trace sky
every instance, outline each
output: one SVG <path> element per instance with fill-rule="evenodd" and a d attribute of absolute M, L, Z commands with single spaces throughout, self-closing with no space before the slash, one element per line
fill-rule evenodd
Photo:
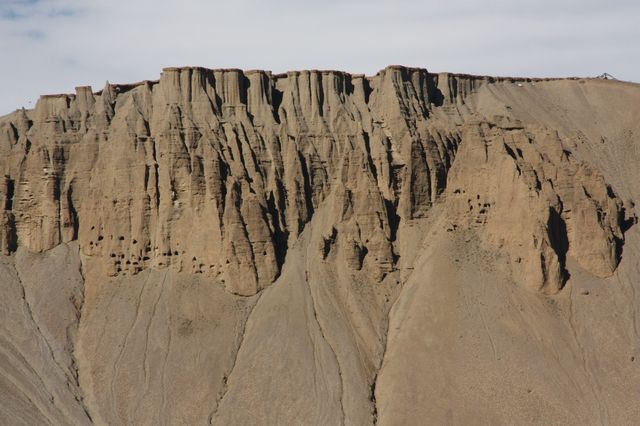
<path fill-rule="evenodd" d="M 162 67 L 195 65 L 213 68 L 265 69 L 277 72 L 299 69 L 335 69 L 371 75 L 390 64 L 422 67 L 434 72 L 444 71 L 506 76 L 594 76 L 607 72 L 619 79 L 640 82 L 640 0 L 628 0 L 249 0 L 0 0 L 0 116 L 21 107 L 32 108 L 41 94 L 73 93 L 76 86 L 90 85 L 97 91 L 107 82 L 122 83 L 159 78 Z"/>

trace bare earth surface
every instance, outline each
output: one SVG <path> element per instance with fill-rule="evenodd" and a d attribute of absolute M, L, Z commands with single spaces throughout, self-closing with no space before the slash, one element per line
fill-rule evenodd
<path fill-rule="evenodd" d="M 394 66 L 369 77 L 333 71 L 305 71 L 276 75 L 262 71 L 173 68 L 163 70 L 160 80 L 105 87 L 100 93 L 81 86 L 74 95 L 43 95 L 34 110 L 19 110 L 0 119 L 0 425 L 195 425 L 300 424 L 323 425 L 520 424 L 631 425 L 640 422 L 640 233 L 634 201 L 640 200 L 640 84 L 588 79 L 516 79 L 447 74 Z"/>

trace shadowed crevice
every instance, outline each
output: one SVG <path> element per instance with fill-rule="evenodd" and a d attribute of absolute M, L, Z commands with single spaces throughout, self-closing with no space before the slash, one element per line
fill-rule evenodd
<path fill-rule="evenodd" d="M 73 187 L 70 185 L 67 192 L 67 205 L 71 219 L 71 225 L 73 229 L 72 240 L 78 240 L 79 223 L 79 219 L 77 211 L 74 206 L 73 201 Z"/>
<path fill-rule="evenodd" d="M 566 224 L 564 220 L 558 212 L 554 208 L 550 208 L 547 224 L 547 229 L 548 237 L 552 247 L 558 258 L 561 274 L 561 279 L 560 288 L 564 287 L 570 276 L 569 272 L 566 267 L 566 258 L 569 247 L 569 243 Z"/>

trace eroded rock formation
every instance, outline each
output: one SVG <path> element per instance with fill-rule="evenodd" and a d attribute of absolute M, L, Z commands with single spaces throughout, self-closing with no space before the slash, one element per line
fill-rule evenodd
<path fill-rule="evenodd" d="M 467 76 L 431 75 L 426 70 L 391 67 L 371 78 L 330 71 L 304 71 L 278 75 L 260 71 L 166 68 L 159 80 L 130 85 L 108 85 L 98 94 L 80 86 L 74 95 L 43 96 L 33 111 L 20 110 L 4 119 L 1 134 L 4 206 L 1 237 L 3 253 L 14 251 L 18 244 L 36 253 L 78 239 L 83 254 L 103 258 L 111 275 L 136 274 L 149 266 L 219 276 L 231 292 L 250 296 L 273 282 L 279 274 L 288 250 L 321 203 L 331 197 L 337 233 L 347 263 L 355 270 L 365 267 L 375 282 L 394 269 L 399 249 L 393 245 L 399 221 L 419 219 L 440 199 L 451 199 L 452 225 L 485 228 L 486 239 L 511 251 L 514 262 L 523 262 L 523 279 L 546 292 L 557 292 L 567 278 L 564 264 L 567 253 L 596 275 L 609 276 L 617 267 L 622 241 L 623 205 L 601 175 L 574 159 L 568 147 L 552 129 L 523 127 L 505 117 L 475 122 L 464 106 L 467 94 L 492 79 Z M 464 155 L 455 161 L 460 145 Z"/>
<path fill-rule="evenodd" d="M 201 424 L 331 424 L 454 423 L 467 424 L 480 416 L 492 423 L 582 422 L 597 415 L 603 423 L 628 420 L 639 414 L 631 388 L 640 381 L 623 363 L 637 359 L 637 277 L 639 246 L 633 199 L 640 197 L 636 182 L 638 118 L 636 85 L 590 80 L 545 80 L 479 77 L 392 66 L 371 77 L 334 71 L 300 71 L 277 75 L 263 71 L 166 68 L 158 81 L 106 85 L 101 92 L 80 86 L 74 94 L 42 96 L 33 110 L 19 110 L 0 119 L 0 271 L 7 329 L 1 333 L 0 394 L 11 396 L 0 404 L 0 421 L 24 410 L 23 424 Z M 488 385 L 504 389 L 499 401 L 476 400 Z M 581 301 L 592 292 L 609 292 L 594 305 Z M 581 417 L 575 401 L 590 401 Z M 534 364 L 538 375 L 523 375 Z M 616 332 L 603 332 L 600 321 Z M 477 361 L 478 371 L 464 369 Z"/>

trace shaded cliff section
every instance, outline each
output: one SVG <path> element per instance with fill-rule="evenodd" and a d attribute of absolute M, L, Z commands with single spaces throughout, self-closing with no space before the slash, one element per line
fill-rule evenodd
<path fill-rule="evenodd" d="M 215 277 L 232 293 L 251 296 L 277 280 L 288 251 L 322 203 L 332 205 L 326 237 L 317 254 L 325 258 L 334 249 L 353 271 L 363 270 L 375 283 L 395 271 L 404 246 L 396 240 L 400 223 L 424 219 L 435 203 L 451 201 L 451 227 L 478 229 L 488 243 L 501 248 L 506 240 L 513 240 L 515 262 L 524 259 L 529 268 L 523 279 L 531 286 L 551 293 L 560 289 L 566 280 L 565 257 L 570 248 L 588 269 L 599 275 L 610 274 L 617 266 L 624 237 L 625 207 L 601 176 L 572 158 L 561 137 L 544 139 L 548 129 L 528 129 L 508 118 L 478 116 L 470 99 L 479 87 L 505 81 L 490 77 L 430 73 L 425 70 L 392 66 L 371 77 L 334 71 L 304 71 L 275 75 L 265 71 L 215 70 L 200 68 L 166 68 L 159 80 L 127 85 L 108 84 L 95 94 L 89 87 L 78 87 L 75 94 L 42 96 L 34 110 L 20 110 L 0 120 L 0 166 L 4 175 L 0 181 L 0 247 L 6 255 L 20 246 L 37 253 L 64 243 L 77 240 L 83 255 L 103 259 L 105 275 L 116 276 L 134 275 L 146 269 L 170 269 Z M 502 215 L 527 218 L 517 232 L 503 226 Z M 508 198 L 500 185 L 507 169 L 512 183 Z M 584 227 L 590 231 L 586 243 L 579 233 Z M 560 175 L 562 189 L 553 181 Z M 458 159 L 461 146 L 466 155 Z"/>

